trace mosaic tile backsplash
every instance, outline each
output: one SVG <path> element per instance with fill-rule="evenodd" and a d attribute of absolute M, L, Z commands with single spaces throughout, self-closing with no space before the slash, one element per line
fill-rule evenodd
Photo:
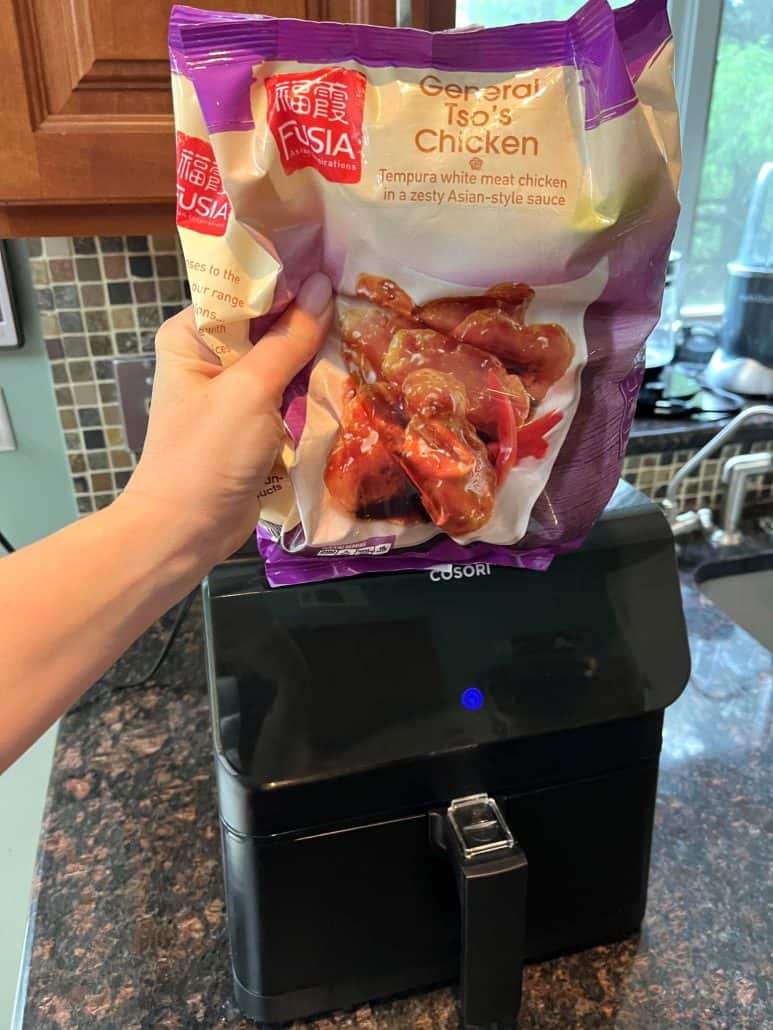
<path fill-rule="evenodd" d="M 27 241 L 32 273 L 78 507 L 82 515 L 105 506 L 124 488 L 137 459 L 125 444 L 112 363 L 113 357 L 152 352 L 157 326 L 187 303 L 190 296 L 178 241 L 175 236 L 36 238 Z M 647 495 L 661 500 L 669 480 L 694 451 L 672 450 L 659 453 L 626 456 L 622 476 Z M 746 450 L 773 450 L 773 439 L 748 446 L 729 444 L 714 459 L 703 462 L 696 475 L 686 480 L 681 491 L 682 508 L 717 507 L 722 493 L 721 472 L 725 459 Z M 762 502 L 773 495 L 770 475 L 750 483 L 749 500 Z"/>
<path fill-rule="evenodd" d="M 680 510 L 696 510 L 703 507 L 718 508 L 725 489 L 721 479 L 724 464 L 730 457 L 749 452 L 773 452 L 773 439 L 748 444 L 736 443 L 725 444 L 713 457 L 701 462 L 694 473 L 684 480 L 678 492 L 678 506 Z M 649 497 L 659 501 L 665 497 L 667 484 L 697 449 L 665 451 L 660 453 L 629 456 L 624 458 L 622 476 Z M 746 487 L 746 505 L 753 505 L 769 501 L 773 495 L 773 477 L 769 473 L 749 478 Z"/>
<path fill-rule="evenodd" d="M 27 241 L 32 275 L 79 512 L 84 514 L 106 506 L 125 485 L 137 460 L 125 445 L 113 369 L 112 358 L 153 351 L 155 334 L 161 322 L 185 306 L 189 295 L 179 243 L 175 236 L 36 238 Z"/>

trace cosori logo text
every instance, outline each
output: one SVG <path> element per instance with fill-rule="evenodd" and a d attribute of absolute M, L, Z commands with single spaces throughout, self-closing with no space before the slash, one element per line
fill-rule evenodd
<path fill-rule="evenodd" d="M 486 563 L 472 563 L 463 565 L 446 565 L 438 566 L 430 570 L 429 577 L 431 581 L 436 582 L 456 580 L 490 575 L 491 571 L 490 565 Z"/>

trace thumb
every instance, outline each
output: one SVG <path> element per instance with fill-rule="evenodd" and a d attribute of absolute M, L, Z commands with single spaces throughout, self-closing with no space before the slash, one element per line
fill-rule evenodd
<path fill-rule="evenodd" d="M 242 373 L 247 372 L 259 381 L 262 389 L 278 400 L 291 380 L 317 353 L 329 329 L 333 314 L 332 287 L 329 279 L 323 273 L 314 273 L 303 283 L 294 302 L 271 328 L 237 364 Z"/>

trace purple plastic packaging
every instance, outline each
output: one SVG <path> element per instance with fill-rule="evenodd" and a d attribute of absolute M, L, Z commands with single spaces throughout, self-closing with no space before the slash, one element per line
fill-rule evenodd
<path fill-rule="evenodd" d="M 568 21 L 449 33 L 301 21 L 173 8 L 169 30 L 178 149 L 178 220 L 201 336 L 226 365 L 238 361 L 313 271 L 324 270 L 337 290 L 337 322 L 316 360 L 290 385 L 283 405 L 288 441 L 263 491 L 258 543 L 272 586 L 359 574 L 473 561 L 545 570 L 554 556 L 580 546 L 617 484 L 643 370 L 643 344 L 657 320 L 669 251 L 678 213 L 679 133 L 672 78 L 673 47 L 665 0 L 639 0 L 613 13 L 606 0 L 590 0 Z"/>

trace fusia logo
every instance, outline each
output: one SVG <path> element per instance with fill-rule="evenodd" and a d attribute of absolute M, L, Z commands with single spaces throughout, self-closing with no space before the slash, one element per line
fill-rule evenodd
<path fill-rule="evenodd" d="M 277 74 L 266 79 L 267 103 L 267 119 L 278 148 L 284 170 L 288 175 L 304 167 L 313 167 L 330 182 L 357 183 L 361 178 L 362 125 L 366 80 L 362 72 L 341 68 L 324 68 L 313 72 L 303 73 Z"/>
<path fill-rule="evenodd" d="M 177 225 L 208 235 L 221 237 L 225 232 L 231 206 L 224 189 L 212 147 L 208 142 L 178 131 L 176 135 L 177 155 Z"/>

